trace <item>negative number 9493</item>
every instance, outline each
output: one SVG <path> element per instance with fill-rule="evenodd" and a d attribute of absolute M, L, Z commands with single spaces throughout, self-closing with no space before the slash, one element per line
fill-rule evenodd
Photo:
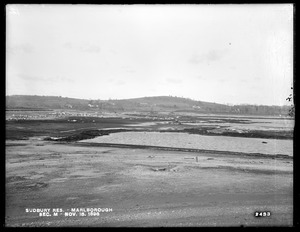
<path fill-rule="evenodd" d="M 271 216 L 271 212 L 269 211 L 256 211 L 254 214 L 255 217 L 267 217 Z"/>

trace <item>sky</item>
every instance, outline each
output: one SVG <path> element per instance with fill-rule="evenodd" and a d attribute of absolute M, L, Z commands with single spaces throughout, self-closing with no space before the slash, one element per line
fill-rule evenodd
<path fill-rule="evenodd" d="M 202 101 L 231 104 L 285 105 L 293 84 L 293 4 L 186 5 L 33 5 L 6 5 L 6 95 L 32 95 L 57 96 L 87 99 L 124 99 L 148 96 L 176 96 Z"/>

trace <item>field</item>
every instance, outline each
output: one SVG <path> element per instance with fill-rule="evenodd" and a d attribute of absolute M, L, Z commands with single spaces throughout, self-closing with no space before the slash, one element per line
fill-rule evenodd
<path fill-rule="evenodd" d="M 129 112 L 121 114 L 109 113 L 51 111 L 53 112 L 8 112 L 6 126 L 6 225 L 12 227 L 63 226 L 124 227 L 230 226 L 293 226 L 293 120 L 286 118 L 262 117 L 240 117 L 225 115 L 208 115 L 185 113 L 170 114 L 162 112 L 158 114 Z M 255 212 L 265 212 L 264 216 L 255 218 Z M 50 209 L 50 212 L 36 213 L 37 209 L 41 210 Z M 57 208 L 58 216 L 53 213 Z"/>

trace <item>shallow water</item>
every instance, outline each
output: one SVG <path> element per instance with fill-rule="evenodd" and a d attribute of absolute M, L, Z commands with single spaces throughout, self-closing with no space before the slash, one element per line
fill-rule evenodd
<path fill-rule="evenodd" d="M 197 127 L 206 126 L 225 126 L 232 129 L 245 130 L 266 130 L 264 131 L 271 130 L 285 130 L 283 131 L 289 130 L 293 130 L 294 126 L 294 120 L 284 119 L 270 119 L 266 118 L 266 119 L 251 118 L 246 118 L 246 120 L 249 120 L 249 123 L 227 122 L 219 122 L 215 120 L 209 120 L 212 122 L 206 122 L 201 120 L 194 123 L 183 123 L 183 125 L 195 126 L 197 129 Z"/>
<path fill-rule="evenodd" d="M 209 136 L 181 133 L 166 132 L 162 133 L 158 132 L 121 132 L 119 133 L 114 133 L 107 136 L 101 136 L 93 139 L 83 140 L 81 142 L 109 143 L 128 144 L 171 147 L 182 148 L 188 148 L 210 150 L 226 151 L 250 153 L 274 154 L 280 154 L 292 156 L 293 154 L 293 140 L 281 140 L 271 139 L 251 138 L 233 137 L 223 136 Z"/>

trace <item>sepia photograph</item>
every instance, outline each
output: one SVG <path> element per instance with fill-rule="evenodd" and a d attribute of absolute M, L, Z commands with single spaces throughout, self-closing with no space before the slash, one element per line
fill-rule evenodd
<path fill-rule="evenodd" d="M 7 4 L 5 8 L 5 186 L 5 227 L 213 227 L 294 227 L 293 166 L 295 113 L 294 92 L 294 4 L 150 4 L 112 5 L 106 4 Z"/>

